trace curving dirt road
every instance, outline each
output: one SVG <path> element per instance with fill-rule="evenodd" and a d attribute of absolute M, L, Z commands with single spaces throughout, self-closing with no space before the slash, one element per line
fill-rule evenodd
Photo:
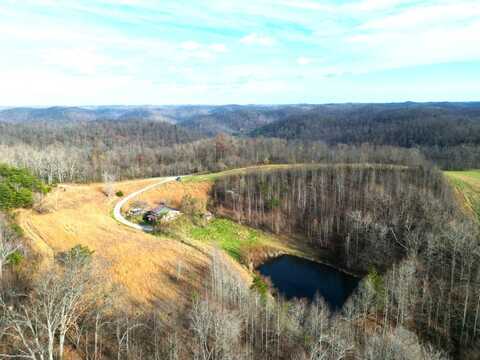
<path fill-rule="evenodd" d="M 122 215 L 121 210 L 124 205 L 131 200 L 137 196 L 144 192 L 152 189 L 158 186 L 175 180 L 177 177 L 166 177 L 159 182 L 148 186 L 142 189 L 132 193 L 125 197 L 116 204 L 113 211 L 113 215 L 116 220 L 121 223 L 129 227 L 146 232 L 150 232 L 153 231 L 153 227 L 149 225 L 143 225 L 134 223 L 129 221 Z"/>

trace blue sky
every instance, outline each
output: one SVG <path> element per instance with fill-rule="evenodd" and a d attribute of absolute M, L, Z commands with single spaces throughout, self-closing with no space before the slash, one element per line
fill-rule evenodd
<path fill-rule="evenodd" d="M 0 106 L 39 105 L 159 104 L 296 103 L 422 101 L 464 101 L 480 100 L 480 0 L 327 0 L 323 1 L 303 0 L 208 1 L 130 0 L 79 1 L 61 0 L 0 0 Z"/>

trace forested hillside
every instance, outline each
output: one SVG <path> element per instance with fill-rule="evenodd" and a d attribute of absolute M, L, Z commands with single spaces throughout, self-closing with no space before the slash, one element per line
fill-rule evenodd
<path fill-rule="evenodd" d="M 245 134 L 252 130 L 294 114 L 309 110 L 315 106 L 309 105 L 286 105 L 272 106 L 252 105 L 242 106 L 236 105 L 214 106 L 201 106 L 192 105 L 188 106 L 110 106 L 88 107 L 61 107 L 39 108 L 22 108 L 0 109 L 0 122 L 16 123 L 14 124 L 37 122 L 53 122 L 57 123 L 108 120 L 123 121 L 127 120 L 148 121 L 161 121 L 181 125 L 205 136 L 212 136 L 221 132 L 229 134 Z"/>
<path fill-rule="evenodd" d="M 92 162 L 96 156 L 78 157 L 81 152 L 100 151 L 110 158 L 112 149 L 119 155 L 128 145 L 133 150 L 121 156 L 127 160 L 133 152 L 140 160 L 138 166 L 145 167 L 141 159 L 147 159 L 149 170 L 137 170 L 127 176 L 148 176 L 165 173 L 151 170 L 152 165 L 164 165 L 163 156 L 158 153 L 158 147 L 167 147 L 226 134 L 237 136 L 279 138 L 298 142 L 300 148 L 308 147 L 310 142 L 322 142 L 328 145 L 381 145 L 419 149 L 426 157 L 444 169 L 463 169 L 480 167 L 480 103 L 399 103 L 392 104 L 277 105 L 173 106 L 108 106 L 77 108 L 62 107 L 44 108 L 19 108 L 0 110 L 0 144 L 7 145 L 11 148 L 17 145 L 33 147 L 34 156 L 40 157 L 51 156 L 53 152 L 45 150 L 54 146 L 69 158 L 77 158 L 76 162 Z M 121 166 L 133 166 L 133 161 L 129 160 Z M 207 167 L 203 164 L 202 169 L 217 169 L 222 167 Z M 168 158 L 170 149 L 162 149 Z M 126 177 L 123 171 L 117 171 L 119 176 Z M 266 154 L 271 158 L 277 154 Z M 71 146 L 80 147 L 72 150 Z M 86 179 L 93 178 L 89 174 Z M 241 158 L 242 154 L 235 155 Z"/>
<path fill-rule="evenodd" d="M 13 124 L 0 122 L 0 161 L 14 165 L 28 168 L 38 176 L 50 183 L 55 182 L 77 182 L 100 181 L 106 172 L 117 178 L 145 177 L 166 174 L 162 166 L 176 161 L 180 157 L 173 148 L 201 138 L 193 132 L 165 122 L 160 122 L 137 120 L 95 120 L 90 122 L 33 122 Z"/>
<path fill-rule="evenodd" d="M 265 126 L 252 132 L 254 136 L 278 137 L 288 139 L 324 141 L 328 144 L 360 144 L 364 143 L 422 149 L 426 156 L 443 168 L 474 168 L 480 166 L 480 103 L 433 103 L 429 104 L 405 103 L 403 104 L 363 104 L 341 105 L 324 105 L 300 114 L 295 114 L 283 120 Z"/>
<path fill-rule="evenodd" d="M 457 354 L 462 349 L 478 346 L 478 336 L 480 287 L 480 239 L 477 225 L 458 211 L 451 189 L 438 171 L 421 167 L 369 166 L 355 165 L 336 165 L 258 172 L 229 176 L 217 180 L 212 191 L 213 200 L 211 208 L 216 213 L 270 231 L 306 239 L 320 252 L 329 251 L 333 263 L 364 273 L 377 269 L 382 275 L 375 288 L 369 312 L 382 319 L 383 326 L 404 326 L 414 331 L 424 339 Z"/>
<path fill-rule="evenodd" d="M 219 133 L 242 135 L 246 135 L 251 131 L 271 123 L 282 120 L 295 114 L 301 114 L 315 107 L 311 105 L 295 105 L 273 106 L 260 106 L 256 105 L 242 106 L 230 105 L 232 106 L 224 106 L 214 107 L 207 112 L 178 121 L 182 126 L 199 131 L 199 132 L 208 136 L 213 136 Z"/>
<path fill-rule="evenodd" d="M 145 147 L 169 146 L 194 141 L 201 137 L 195 132 L 186 130 L 180 127 L 164 122 L 157 122 L 145 120 L 95 120 L 90 122 L 78 121 L 65 121 L 60 123 L 52 121 L 30 122 L 22 122 L 14 125 L 0 122 L 0 143 L 12 145 L 17 144 L 24 144 L 42 148 L 51 145 L 56 145 L 66 147 L 77 146 L 87 148 L 91 148 L 95 146 L 108 146 L 112 144 L 119 144 L 140 143 Z"/>
<path fill-rule="evenodd" d="M 86 124 L 76 123 L 68 126 L 51 124 L 35 124 L 13 126 L 0 124 L 0 151 L 0 161 L 29 169 L 48 183 L 63 182 L 82 182 L 103 181 L 105 173 L 116 179 L 139 178 L 222 170 L 256 164 L 310 162 L 362 162 L 395 163 L 399 164 L 407 162 L 423 163 L 424 159 L 418 151 L 391 147 L 361 146 L 329 146 L 319 142 L 288 141 L 281 139 L 256 139 L 233 137 L 224 135 L 188 142 L 193 137 L 182 129 L 166 123 L 154 123 L 137 121 L 117 122 L 104 121 Z"/>

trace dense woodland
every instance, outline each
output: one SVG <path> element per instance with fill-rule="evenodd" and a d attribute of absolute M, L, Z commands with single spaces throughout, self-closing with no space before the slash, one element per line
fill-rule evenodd
<path fill-rule="evenodd" d="M 220 134 L 215 137 L 188 142 L 188 134 L 172 125 L 164 123 L 147 123 L 140 121 L 114 122 L 103 121 L 98 123 L 61 125 L 40 123 L 14 126 L 4 124 L 0 136 L 0 162 L 27 168 L 50 184 L 57 182 L 83 182 L 102 181 L 106 172 L 117 179 L 139 178 L 222 170 L 250 165 L 270 163 L 323 162 L 355 162 L 364 161 L 386 163 L 422 162 L 423 157 L 416 149 L 402 149 L 385 146 L 380 147 L 365 145 L 359 147 L 346 145 L 328 146 L 320 142 L 303 142 L 278 139 L 255 139 L 234 137 Z"/>
<path fill-rule="evenodd" d="M 377 148 L 376 152 L 382 152 L 378 146 L 397 147 L 421 153 L 440 167 L 451 169 L 480 168 L 480 106 L 476 103 L 405 103 L 397 104 L 290 105 L 286 106 L 251 106 L 107 107 L 88 108 L 8 109 L 0 111 L 0 161 L 29 169 L 49 183 L 67 181 L 81 182 L 100 181 L 106 171 L 118 179 L 133 178 L 220 170 L 226 168 L 266 162 L 316 162 L 336 158 L 341 153 L 347 160 L 357 157 L 351 149 L 363 145 Z M 403 158 L 407 151 L 399 150 Z"/>
<path fill-rule="evenodd" d="M 384 322 L 407 327 L 439 346 L 451 350 L 467 346 L 478 346 L 480 291 L 480 239 L 477 226 L 458 211 L 451 189 L 437 170 L 423 167 L 412 167 L 345 165 L 332 165 L 299 169 L 267 171 L 224 177 L 216 181 L 213 191 L 212 209 L 217 213 L 254 226 L 289 235 L 300 235 L 320 251 L 328 250 L 335 264 L 365 274 L 374 267 L 384 274 L 381 286 L 377 289 L 376 310 Z"/>
<path fill-rule="evenodd" d="M 388 145 L 409 148 L 419 148 L 429 158 L 443 168 L 456 169 L 480 167 L 480 107 L 478 103 L 439 103 L 425 104 L 408 103 L 400 104 L 329 105 L 290 116 L 283 120 L 277 121 L 253 131 L 253 135 L 260 136 L 323 141 L 329 144 L 359 144 L 366 143 L 380 145 Z"/>

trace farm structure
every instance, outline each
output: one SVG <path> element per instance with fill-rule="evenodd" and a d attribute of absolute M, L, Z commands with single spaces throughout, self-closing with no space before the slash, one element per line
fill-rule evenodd
<path fill-rule="evenodd" d="M 144 221 L 149 223 L 153 223 L 159 220 L 166 221 L 171 221 L 175 219 L 182 214 L 181 212 L 168 206 L 163 203 L 162 202 L 159 206 L 150 210 L 145 212 L 143 216 Z"/>

